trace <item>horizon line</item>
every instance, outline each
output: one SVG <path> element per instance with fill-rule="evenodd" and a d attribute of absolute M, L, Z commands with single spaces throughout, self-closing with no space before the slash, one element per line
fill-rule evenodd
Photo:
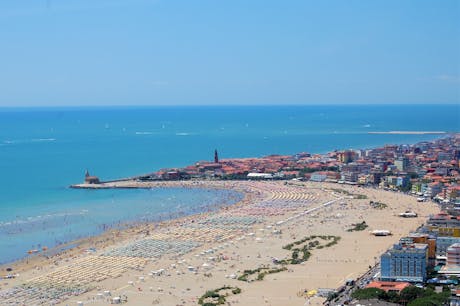
<path fill-rule="evenodd" d="M 89 105 L 85 104 L 81 105 L 19 105 L 15 106 L 11 105 L 0 105 L 0 109 L 23 109 L 54 108 L 144 108 L 167 107 L 294 107 L 317 106 L 399 106 L 418 106 L 429 105 L 433 106 L 436 105 L 440 106 L 455 105 L 460 106 L 459 102 L 443 103 L 431 102 L 433 103 L 319 103 L 297 104 L 153 104 L 136 104 L 132 105 L 126 104 L 101 104 Z"/>

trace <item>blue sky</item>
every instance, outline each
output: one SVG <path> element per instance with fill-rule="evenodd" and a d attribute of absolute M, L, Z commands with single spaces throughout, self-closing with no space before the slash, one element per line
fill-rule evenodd
<path fill-rule="evenodd" d="M 0 5 L 0 106 L 141 105 L 210 105 L 243 104 L 442 103 L 460 103 L 460 1 L 389 0 L 375 1 L 338 1 L 204 0 L 200 1 L 186 0 L 1 0 Z"/>

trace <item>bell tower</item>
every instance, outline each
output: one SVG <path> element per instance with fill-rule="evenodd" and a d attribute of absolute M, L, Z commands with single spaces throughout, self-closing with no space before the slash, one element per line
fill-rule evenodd
<path fill-rule="evenodd" d="M 214 153 L 214 161 L 215 163 L 219 163 L 219 161 L 217 149 L 216 149 Z"/>

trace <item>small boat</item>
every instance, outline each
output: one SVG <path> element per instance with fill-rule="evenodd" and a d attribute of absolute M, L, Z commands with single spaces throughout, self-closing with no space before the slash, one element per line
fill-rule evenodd
<path fill-rule="evenodd" d="M 29 254 L 34 254 L 39 252 L 39 250 L 37 249 L 32 249 L 27 252 Z"/>

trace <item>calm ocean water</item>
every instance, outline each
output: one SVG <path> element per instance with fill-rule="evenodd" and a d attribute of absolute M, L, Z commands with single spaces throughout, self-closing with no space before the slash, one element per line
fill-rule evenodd
<path fill-rule="evenodd" d="M 102 108 L 0 109 L 0 264 L 22 257 L 28 249 L 46 245 L 50 247 L 57 243 L 97 233 L 103 230 L 105 224 L 139 220 L 144 217 L 150 220 L 174 216 L 175 211 L 190 213 L 218 204 L 230 204 L 239 198 L 237 194 L 227 191 L 164 189 L 153 191 L 141 190 L 95 191 L 67 189 L 70 184 L 81 182 L 86 169 L 104 180 L 151 172 L 163 167 L 182 166 L 201 160 L 212 160 L 214 149 L 218 149 L 221 158 L 257 156 L 303 152 L 319 153 L 337 149 L 374 147 L 391 143 L 413 143 L 440 137 L 433 135 L 404 135 L 368 134 L 369 131 L 409 130 L 460 132 L 460 105 L 362 106 L 340 106 L 202 107 Z"/>

